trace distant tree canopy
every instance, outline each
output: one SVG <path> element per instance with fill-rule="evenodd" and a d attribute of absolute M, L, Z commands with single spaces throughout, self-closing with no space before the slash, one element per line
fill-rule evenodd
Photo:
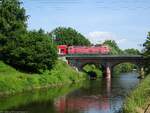
<path fill-rule="evenodd" d="M 57 45 L 90 45 L 90 41 L 87 39 L 81 34 L 74 29 L 69 27 L 70 28 L 61 27 L 59 27 L 55 29 L 50 33 L 51 38 L 52 36 Z"/>
<path fill-rule="evenodd" d="M 55 45 L 52 42 L 50 38 L 47 34 L 45 34 L 43 30 L 35 31 L 27 31 L 27 27 L 26 23 L 27 17 L 25 14 L 25 9 L 21 7 L 21 2 L 18 1 L 20 0 L 0 0 L 0 56 L 1 60 L 2 60 L 18 69 L 29 72 L 40 72 L 47 69 L 51 69 L 57 58 L 57 54 Z"/>
<path fill-rule="evenodd" d="M 108 45 L 111 49 L 111 50 L 110 54 L 115 55 L 123 54 L 128 55 L 139 55 L 140 53 L 141 52 L 137 49 L 132 48 L 130 49 L 126 49 L 124 50 L 120 49 L 116 42 L 113 40 L 106 40 L 106 42 L 105 40 L 103 44 Z"/>
<path fill-rule="evenodd" d="M 150 36 L 150 32 L 148 32 L 148 35 L 145 43 L 143 44 L 145 48 L 143 49 L 145 50 L 143 54 L 145 58 L 147 58 L 149 61 L 144 63 L 146 64 L 145 65 L 147 73 L 150 73 Z"/>
<path fill-rule="evenodd" d="M 124 50 L 124 54 L 131 55 L 140 55 L 140 51 L 137 49 L 132 48 L 130 49 L 126 49 Z"/>
<path fill-rule="evenodd" d="M 106 40 L 106 42 L 105 40 L 103 44 L 108 45 L 111 49 L 111 50 L 110 54 L 114 55 L 121 54 L 124 52 L 122 51 L 114 40 Z"/>

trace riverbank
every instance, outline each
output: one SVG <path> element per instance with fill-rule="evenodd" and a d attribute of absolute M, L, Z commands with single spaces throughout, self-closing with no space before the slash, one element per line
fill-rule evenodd
<path fill-rule="evenodd" d="M 133 92 L 131 92 L 127 98 L 123 108 L 123 113 L 143 113 L 145 112 L 147 108 L 150 103 L 150 86 L 149 88 L 150 84 L 150 76 L 149 74 L 146 78 L 141 81 L 141 82 Z"/>
<path fill-rule="evenodd" d="M 77 72 L 72 68 L 64 62 L 59 60 L 56 63 L 56 64 L 52 70 L 50 71 L 48 70 L 41 74 L 32 74 L 20 72 L 8 65 L 7 65 L 1 61 L 0 62 L 0 95 L 6 95 L 18 93 L 22 92 L 27 91 L 44 88 L 55 87 L 60 86 L 71 83 L 74 83 L 85 79 L 85 75 L 83 73 Z"/>

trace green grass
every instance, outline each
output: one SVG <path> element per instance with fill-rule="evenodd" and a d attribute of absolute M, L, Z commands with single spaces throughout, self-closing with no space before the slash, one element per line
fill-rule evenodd
<path fill-rule="evenodd" d="M 58 62 L 57 60 L 55 67 L 50 71 L 48 70 L 46 71 L 42 74 L 34 74 L 24 73 L 20 72 L 8 65 L 7 65 L 1 61 L 0 62 L 0 93 L 1 95 L 6 94 L 11 94 L 19 92 L 23 92 L 29 90 L 38 89 L 48 87 L 54 87 L 56 86 L 65 84 L 79 81 L 85 79 L 85 75 L 83 73 L 77 72 L 69 66 L 64 62 L 59 60 Z"/>
<path fill-rule="evenodd" d="M 145 79 L 141 81 L 141 82 L 134 91 L 130 93 L 130 96 L 128 96 L 124 105 L 123 109 L 124 113 L 139 113 L 144 112 L 144 111 L 148 105 L 149 103 L 150 105 L 150 75 L 148 75 Z"/>

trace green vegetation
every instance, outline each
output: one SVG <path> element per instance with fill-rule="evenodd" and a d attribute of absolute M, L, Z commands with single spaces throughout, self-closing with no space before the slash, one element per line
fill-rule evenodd
<path fill-rule="evenodd" d="M 90 41 L 87 39 L 81 34 L 76 31 L 76 30 L 69 27 L 70 28 L 61 27 L 59 27 L 55 29 L 50 33 L 51 38 L 52 36 L 53 38 L 57 44 L 58 45 L 90 45 Z"/>
<path fill-rule="evenodd" d="M 0 94 L 9 94 L 18 92 L 22 92 L 26 90 L 39 89 L 39 88 L 57 86 L 65 83 L 69 83 L 76 82 L 85 78 L 83 74 L 77 72 L 65 63 L 61 61 L 57 61 L 57 54 L 56 45 L 57 44 L 53 43 L 52 37 L 41 29 L 38 31 L 28 31 L 26 22 L 28 18 L 26 15 L 25 10 L 21 5 L 20 0 L 0 0 Z M 65 41 L 67 42 L 71 41 L 76 45 L 87 45 L 91 43 L 82 35 L 71 28 L 59 28 L 55 30 L 65 34 L 61 37 L 66 37 Z M 56 36 L 60 36 L 59 32 Z M 71 36 L 71 38 L 68 37 Z"/>
<path fill-rule="evenodd" d="M 41 30 L 37 31 L 27 31 L 26 23 L 27 17 L 25 14 L 25 10 L 20 5 L 21 3 L 17 0 L 2 0 L 0 7 L 0 15 L 1 13 L 0 20 L 0 49 L 0 55 L 1 59 L 7 63 L 7 64 L 11 65 L 17 69 L 28 72 L 40 73 L 44 71 L 44 70 L 51 69 L 55 63 L 55 62 L 57 58 L 56 46 L 52 43 L 51 38 Z"/>
<path fill-rule="evenodd" d="M 136 64 L 126 63 L 122 63 L 114 67 L 114 72 L 113 73 L 117 75 L 121 74 L 119 73 L 124 73 L 133 71 L 133 69 L 138 69 L 138 66 L 134 65 Z"/>
<path fill-rule="evenodd" d="M 91 64 L 88 64 L 84 66 L 83 69 L 86 73 L 92 72 L 96 73 L 97 77 L 102 77 L 103 75 L 102 69 L 99 67 L 97 67 L 93 64 L 89 65 Z"/>
<path fill-rule="evenodd" d="M 150 32 L 148 32 L 148 35 L 145 43 L 143 44 L 145 48 L 144 51 L 143 55 L 145 55 L 143 56 L 149 60 L 148 62 L 145 62 L 145 69 L 146 73 L 150 73 L 150 36 Z"/>
<path fill-rule="evenodd" d="M 111 50 L 110 54 L 114 55 L 123 54 L 123 51 L 118 47 L 117 43 L 113 40 L 107 40 L 102 44 L 108 45 L 111 49 Z"/>
<path fill-rule="evenodd" d="M 13 68 L 7 65 L 1 61 L 0 62 L 0 93 L 3 94 L 11 94 L 19 92 L 22 92 L 28 90 L 38 89 L 46 87 L 53 87 L 69 83 L 79 82 L 77 81 L 83 80 L 85 79 L 85 75 L 81 73 L 77 72 L 66 64 L 66 63 L 61 61 L 57 61 L 56 64 L 51 71 L 46 70 L 48 71 L 43 72 L 43 74 L 29 74 L 20 72 Z"/>
<path fill-rule="evenodd" d="M 150 84 L 150 75 L 148 75 L 145 79 L 141 81 L 141 82 L 134 91 L 130 93 L 126 100 L 125 104 L 123 108 L 124 113 L 144 113 L 144 112 L 148 105 L 150 101 L 150 86 L 149 88 Z"/>
<path fill-rule="evenodd" d="M 140 55 L 140 54 L 139 50 L 131 48 L 132 49 L 125 49 L 124 52 L 125 55 Z"/>
<path fill-rule="evenodd" d="M 55 48 L 54 45 L 52 45 L 51 41 L 48 35 L 44 35 L 46 34 L 39 32 L 41 31 L 35 32 L 37 31 L 31 31 L 19 37 L 16 37 L 15 40 L 11 40 L 11 43 L 9 40 L 9 43 L 6 48 L 8 48 L 3 51 L 3 60 L 7 63 L 11 65 L 17 69 L 19 69 L 28 72 L 43 72 L 43 71 L 48 69 L 48 70 L 52 68 L 55 63 L 55 62 L 57 58 L 56 46 Z"/>

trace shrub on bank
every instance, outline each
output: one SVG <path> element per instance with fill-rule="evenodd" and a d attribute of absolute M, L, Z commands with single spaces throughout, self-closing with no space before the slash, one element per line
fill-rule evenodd
<path fill-rule="evenodd" d="M 103 75 L 102 68 L 100 66 L 99 68 L 97 67 L 93 64 L 88 64 L 84 66 L 83 69 L 87 74 L 90 72 L 94 72 L 95 73 L 97 77 L 102 77 Z"/>
<path fill-rule="evenodd" d="M 150 75 L 148 76 L 143 80 L 141 82 L 137 87 L 137 89 L 132 92 L 131 92 L 130 96 L 128 96 L 124 105 L 123 109 L 124 113 L 139 113 L 143 112 L 144 113 L 144 112 L 147 107 L 149 103 L 150 105 L 150 86 L 149 88 L 150 84 Z"/>
<path fill-rule="evenodd" d="M 33 31 L 27 32 L 27 33 L 20 36 L 16 37 L 13 39 L 9 40 L 5 46 L 5 49 L 2 50 L 2 59 L 7 63 L 11 65 L 17 69 L 28 72 L 43 72 L 44 70 L 51 69 L 55 63 L 55 62 L 57 58 L 57 51 L 55 46 L 52 42 L 49 36 L 45 34 L 40 30 L 37 32 L 38 31 Z"/>
<path fill-rule="evenodd" d="M 52 87 L 69 83 L 76 82 L 80 80 L 86 79 L 85 78 L 85 77 L 82 73 L 78 72 L 77 72 L 66 64 L 65 62 L 61 61 L 57 61 L 56 64 L 51 71 L 48 70 L 44 72 L 41 74 L 29 74 L 20 72 L 9 66 L 5 64 L 1 61 L 0 62 L 0 67 L 3 67 L 1 68 L 0 69 L 0 93 L 2 94 L 6 93 L 5 94 L 9 93 L 8 94 L 14 93 L 21 92 L 28 90 L 37 89 L 47 87 Z"/>

